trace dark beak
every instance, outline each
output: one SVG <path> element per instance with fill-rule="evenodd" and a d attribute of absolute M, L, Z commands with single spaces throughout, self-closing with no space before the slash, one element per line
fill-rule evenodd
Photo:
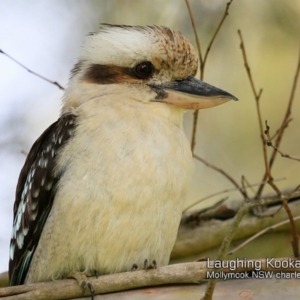
<path fill-rule="evenodd" d="M 166 103 L 181 107 L 181 108 L 197 110 L 211 107 L 219 105 L 224 103 L 230 100 L 239 100 L 229 93 L 192 77 L 189 77 L 183 80 L 175 80 L 169 83 L 159 85 L 153 84 L 148 85 L 157 93 L 158 97 L 154 101 Z"/>

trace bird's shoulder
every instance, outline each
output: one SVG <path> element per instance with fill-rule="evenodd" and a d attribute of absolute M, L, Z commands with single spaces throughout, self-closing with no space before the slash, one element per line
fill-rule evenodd
<path fill-rule="evenodd" d="M 36 141 L 31 148 L 24 165 L 20 173 L 16 190 L 16 194 L 14 206 L 14 214 L 13 229 L 10 246 L 10 256 L 9 267 L 10 285 L 16 285 L 24 283 L 29 266 L 43 229 L 44 225 L 52 206 L 57 182 L 62 173 L 54 172 L 56 161 L 56 157 L 61 149 L 74 134 L 76 127 L 76 115 L 72 114 L 65 114 L 59 118 L 56 122 L 49 126 Z"/>

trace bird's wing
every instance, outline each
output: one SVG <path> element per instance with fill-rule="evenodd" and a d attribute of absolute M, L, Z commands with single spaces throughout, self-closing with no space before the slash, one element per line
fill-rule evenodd
<path fill-rule="evenodd" d="M 17 186 L 14 207 L 14 214 L 13 229 L 10 246 L 10 254 L 9 269 L 10 285 L 19 285 L 24 283 L 34 252 L 38 244 L 44 225 L 52 206 L 55 193 L 56 185 L 61 174 L 54 174 L 55 160 L 57 154 L 69 138 L 72 137 L 76 128 L 76 116 L 72 114 L 66 114 L 61 117 L 44 132 L 33 145 L 28 155 L 20 174 Z"/>

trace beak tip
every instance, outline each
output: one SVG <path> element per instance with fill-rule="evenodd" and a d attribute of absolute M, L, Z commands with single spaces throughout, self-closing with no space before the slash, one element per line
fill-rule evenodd
<path fill-rule="evenodd" d="M 223 97 L 229 99 L 227 100 L 239 101 L 239 99 L 231 94 L 222 90 L 220 91 L 224 94 L 219 96 L 222 98 Z"/>

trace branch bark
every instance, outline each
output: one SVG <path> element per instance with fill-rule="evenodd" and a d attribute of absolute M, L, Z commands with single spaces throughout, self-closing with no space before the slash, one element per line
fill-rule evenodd
<path fill-rule="evenodd" d="M 177 284 L 198 283 L 207 278 L 207 272 L 212 271 L 212 266 L 216 263 L 213 261 L 208 262 L 204 261 L 202 262 L 195 262 L 171 265 L 154 270 L 150 270 L 146 273 L 144 270 L 107 275 L 96 278 L 92 277 L 89 279 L 95 290 L 95 294 L 99 294 L 132 289 L 149 286 L 158 286 L 168 284 Z M 35 299 L 44 300 L 67 299 L 78 298 L 82 296 L 82 290 L 75 280 L 65 279 L 56 281 L 37 283 L 26 285 L 3 288 L 0 289 L 0 297 L 4 300 L 33 300 Z M 228 267 L 218 269 L 218 272 L 231 273 L 235 273 L 249 271 L 255 271 L 254 266 L 260 265 L 260 270 L 264 271 L 285 272 L 300 272 L 300 268 L 294 267 L 289 267 L 283 268 L 277 266 L 285 264 L 289 266 L 292 259 L 288 258 L 276 258 L 277 268 L 268 263 L 267 259 L 243 260 L 242 264 L 238 265 L 232 271 L 232 266 L 229 262 L 225 261 L 224 265 Z M 258 262 L 253 265 L 253 261 Z"/>

